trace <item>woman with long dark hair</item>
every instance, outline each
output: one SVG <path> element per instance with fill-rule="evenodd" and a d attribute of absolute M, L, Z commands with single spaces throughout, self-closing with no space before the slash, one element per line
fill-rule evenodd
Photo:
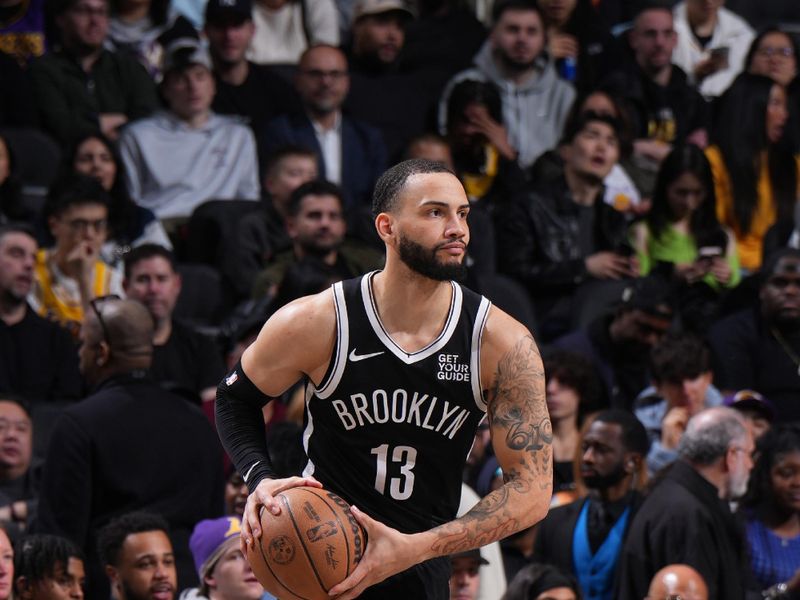
<path fill-rule="evenodd" d="M 712 168 L 717 204 L 717 215 L 720 222 L 734 231 L 740 261 L 743 268 L 750 272 L 758 270 L 762 262 L 762 244 L 765 233 L 778 219 L 791 218 L 797 198 L 798 180 L 798 163 L 794 155 L 791 136 L 785 135 L 788 119 L 786 88 L 766 76 L 743 73 L 734 82 L 721 99 L 712 139 L 713 145 L 705 150 Z"/>
<path fill-rule="evenodd" d="M 793 37 L 788 33 L 775 26 L 771 26 L 760 31 L 752 43 L 745 60 L 745 66 L 747 71 L 754 74 L 767 76 L 787 88 L 796 78 L 800 53 Z"/>
<path fill-rule="evenodd" d="M 759 584 L 764 588 L 788 581 L 800 570 L 800 425 L 794 423 L 774 427 L 760 438 L 757 445 L 757 460 L 751 473 L 748 491 L 743 502 L 743 506 L 747 519 L 747 537 L 753 573 Z"/>
<path fill-rule="evenodd" d="M 685 283 L 692 284 L 701 280 L 712 288 L 733 287 L 740 281 L 739 265 L 734 238 L 730 231 L 720 225 L 716 215 L 715 189 L 710 165 L 702 150 L 693 145 L 676 146 L 661 165 L 657 178 L 650 211 L 645 219 L 634 226 L 632 232 L 632 242 L 637 252 L 642 276 L 646 275 L 660 263 L 669 265 L 674 276 Z"/>
<path fill-rule="evenodd" d="M 73 172 L 94 177 L 112 198 L 112 203 L 109 208 L 109 231 L 107 240 L 101 249 L 101 256 L 106 263 L 112 266 L 117 266 L 126 253 L 133 247 L 147 243 L 155 243 L 171 249 L 169 239 L 161 224 L 150 210 L 135 204 L 129 195 L 123 179 L 123 169 L 120 157 L 110 140 L 100 133 L 91 133 L 80 138 L 65 156 L 63 170 L 67 173 Z"/>

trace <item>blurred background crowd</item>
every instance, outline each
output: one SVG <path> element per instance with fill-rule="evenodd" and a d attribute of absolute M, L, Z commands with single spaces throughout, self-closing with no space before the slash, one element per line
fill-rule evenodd
<path fill-rule="evenodd" d="M 555 461 L 553 510 L 539 526 L 490 547 L 453 557 L 452 600 L 492 600 L 800 597 L 800 85 L 798 78 L 800 3 L 775 0 L 246 0 L 0 0 L 0 524 L 0 598 L 159 598 L 261 598 L 263 593 L 236 548 L 246 488 L 215 438 L 213 417 L 216 386 L 272 313 L 289 301 L 381 267 L 383 247 L 371 223 L 373 183 L 386 168 L 408 157 L 442 161 L 461 179 L 471 205 L 467 284 L 529 327 L 544 352 Z M 263 408 L 269 446 L 279 476 L 302 472 L 303 395 L 299 385 Z M 464 511 L 502 481 L 485 423 L 479 430 L 464 473 Z"/>

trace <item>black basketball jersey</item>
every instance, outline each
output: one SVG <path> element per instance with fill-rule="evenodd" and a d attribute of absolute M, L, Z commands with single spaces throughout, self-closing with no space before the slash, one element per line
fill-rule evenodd
<path fill-rule="evenodd" d="M 307 383 L 304 444 L 309 460 L 303 475 L 316 477 L 324 486 L 381 521 L 405 533 L 419 532 L 454 519 L 459 503 L 463 468 L 474 439 L 475 431 L 486 410 L 479 378 L 481 338 L 491 302 L 453 282 L 450 310 L 441 334 L 422 350 L 409 354 L 397 345 L 386 332 L 379 318 L 372 289 L 373 273 L 333 285 L 336 308 L 337 330 L 335 349 L 327 371 L 318 388 Z"/>

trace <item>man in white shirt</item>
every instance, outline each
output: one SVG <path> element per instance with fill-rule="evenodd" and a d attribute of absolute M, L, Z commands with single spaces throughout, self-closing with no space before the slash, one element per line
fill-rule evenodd
<path fill-rule="evenodd" d="M 685 0 L 674 7 L 674 25 L 677 36 L 677 44 L 673 52 L 672 60 L 686 72 L 705 98 L 720 96 L 743 69 L 746 54 L 754 38 L 754 34 L 747 22 L 737 15 L 723 7 L 725 0 Z"/>

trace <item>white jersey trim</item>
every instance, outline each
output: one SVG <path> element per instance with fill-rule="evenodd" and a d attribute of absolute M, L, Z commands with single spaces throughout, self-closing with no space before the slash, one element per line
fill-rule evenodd
<path fill-rule="evenodd" d="M 303 434 L 303 445 L 306 456 L 309 456 L 309 442 L 314 430 L 314 425 L 312 413 L 309 406 L 310 401 L 314 395 L 313 385 L 309 383 L 306 387 L 305 392 L 305 397 L 307 420 L 307 424 Z M 315 466 L 312 460 L 309 457 L 308 460 L 302 474 L 305 477 L 313 476 L 315 471 Z"/>
<path fill-rule="evenodd" d="M 470 379 L 475 402 L 479 409 L 486 412 L 487 406 L 482 395 L 482 387 L 480 377 L 481 369 L 480 354 L 482 342 L 482 337 L 488 316 L 491 303 L 487 298 L 482 297 L 476 316 L 473 330 L 470 365 L 472 374 Z"/>
<path fill-rule="evenodd" d="M 399 346 L 391 337 L 385 329 L 379 317 L 372 289 L 372 279 L 377 272 L 372 272 L 362 278 L 361 285 L 362 298 L 368 319 L 375 333 L 379 339 L 388 350 L 406 364 L 413 364 L 431 356 L 447 344 L 457 326 L 462 307 L 463 295 L 460 287 L 451 281 L 452 291 L 450 307 L 446 322 L 439 336 L 427 346 L 416 352 L 408 353 Z"/>
<path fill-rule="evenodd" d="M 337 341 L 332 367 L 328 379 L 321 382 L 320 387 L 314 390 L 317 396 L 322 399 L 329 397 L 337 388 L 343 375 L 347 361 L 347 356 L 349 345 L 349 323 L 342 281 L 333 285 L 337 331 Z"/>

